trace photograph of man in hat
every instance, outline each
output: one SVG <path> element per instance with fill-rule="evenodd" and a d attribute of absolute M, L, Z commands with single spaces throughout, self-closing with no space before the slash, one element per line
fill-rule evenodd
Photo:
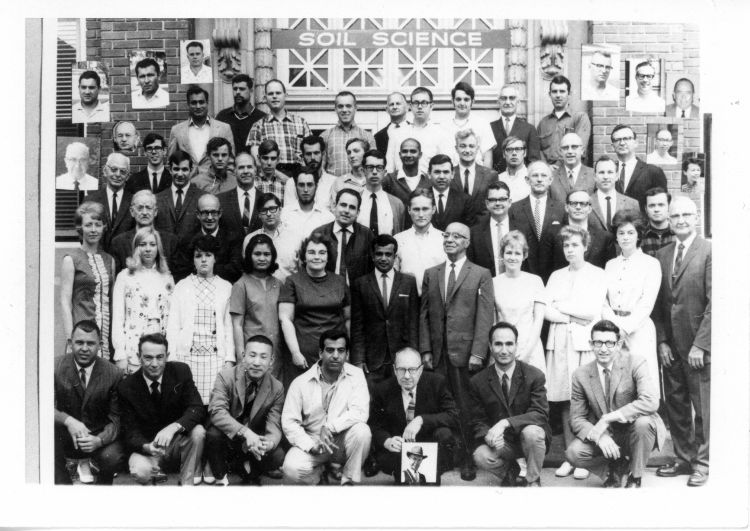
<path fill-rule="evenodd" d="M 411 486 L 424 485 L 427 483 L 425 475 L 419 471 L 422 461 L 428 457 L 424 452 L 422 445 L 415 445 L 406 451 L 407 460 L 402 460 L 408 463 L 403 470 L 403 484 Z"/>

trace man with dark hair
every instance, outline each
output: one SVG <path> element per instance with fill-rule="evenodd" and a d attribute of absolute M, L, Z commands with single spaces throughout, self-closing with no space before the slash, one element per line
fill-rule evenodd
<path fill-rule="evenodd" d="M 334 102 L 334 108 L 338 118 L 338 123 L 320 134 L 326 145 L 326 164 L 325 169 L 328 173 L 338 177 L 344 175 L 349 172 L 349 164 L 345 147 L 347 141 L 353 138 L 358 138 L 366 141 L 371 147 L 375 147 L 375 140 L 371 132 L 357 125 L 355 121 L 357 106 L 356 96 L 351 91 L 341 91 L 336 96 Z"/>
<path fill-rule="evenodd" d="M 396 197 L 386 192 L 382 185 L 385 174 L 385 156 L 376 149 L 371 149 L 363 155 L 363 168 L 365 179 L 365 186 L 362 192 L 363 203 L 357 221 L 371 230 L 375 236 L 379 234 L 395 234 L 402 231 L 404 227 L 405 209 L 403 203 Z"/>
<path fill-rule="evenodd" d="M 349 343 L 345 330 L 327 330 L 319 337 L 320 361 L 294 380 L 289 388 L 283 410 L 281 423 L 284 434 L 292 447 L 286 455 L 282 469 L 285 479 L 296 484 L 316 484 L 321 480 L 323 464 L 332 462 L 344 464 L 342 471 L 333 475 L 343 485 L 352 485 L 360 482 L 362 466 L 369 451 L 372 434 L 367 423 L 370 401 L 366 380 L 362 370 L 348 363 Z"/>
<path fill-rule="evenodd" d="M 194 165 L 201 163 L 207 154 L 207 144 L 210 138 L 221 137 L 227 140 L 230 146 L 234 146 L 234 139 L 230 125 L 210 117 L 208 113 L 208 92 L 202 87 L 195 85 L 190 85 L 186 92 L 189 116 L 187 120 L 176 124 L 170 129 L 168 155 L 180 150 L 189 153 Z"/>
<path fill-rule="evenodd" d="M 243 238 L 249 233 L 261 227 L 261 221 L 259 216 L 260 200 L 262 193 L 255 188 L 257 172 L 254 158 L 248 153 L 243 151 L 235 157 L 235 175 L 237 186 L 217 195 L 223 212 L 220 224 L 226 227 L 229 232 L 236 234 L 242 234 Z"/>
<path fill-rule="evenodd" d="M 304 118 L 288 113 L 286 109 L 286 90 L 283 82 L 277 79 L 270 79 L 265 85 L 266 102 L 271 113 L 254 123 L 246 140 L 246 144 L 257 159 L 258 153 L 258 147 L 263 140 L 270 139 L 276 141 L 280 149 L 279 157 L 278 170 L 290 176 L 296 166 L 301 163 L 302 155 L 300 144 L 300 139 L 313 135 L 311 130 Z"/>
<path fill-rule="evenodd" d="M 610 321 L 602 320 L 593 325 L 590 343 L 597 360 L 581 366 L 573 372 L 570 411 L 570 424 L 576 438 L 566 449 L 566 460 L 576 467 L 585 468 L 605 480 L 603 488 L 621 488 L 623 471 L 629 470 L 625 488 L 640 488 L 642 478 L 649 456 L 654 448 L 662 448 L 666 435 L 666 429 L 657 412 L 658 404 L 657 375 L 649 374 L 647 361 L 640 354 L 621 351 L 622 341 L 619 328 Z"/>
<path fill-rule="evenodd" d="M 382 153 L 387 153 L 390 137 L 392 133 L 396 133 L 399 128 L 412 124 L 407 119 L 407 114 L 409 110 L 409 106 L 403 93 L 399 92 L 393 92 L 387 97 L 386 104 L 386 111 L 390 118 L 390 123 L 374 134 L 375 146 Z"/>
<path fill-rule="evenodd" d="M 455 113 L 452 119 L 444 125 L 450 138 L 458 144 L 459 139 L 456 134 L 472 131 L 474 138 L 475 147 L 472 151 L 472 159 L 468 161 L 468 152 L 464 152 L 464 159 L 461 158 L 461 152 L 457 149 L 450 154 L 455 165 L 458 165 L 460 161 L 465 159 L 468 165 L 475 164 L 483 168 L 492 169 L 492 151 L 496 144 L 496 141 L 489 123 L 485 118 L 471 112 L 475 97 L 474 88 L 468 83 L 464 81 L 458 81 L 451 91 L 451 99 Z"/>
<path fill-rule="evenodd" d="M 300 146 L 302 156 L 302 160 L 309 170 L 313 171 L 316 178 L 316 189 L 315 202 L 321 206 L 332 209 L 332 205 L 329 206 L 332 188 L 337 178 L 323 170 L 323 157 L 326 150 L 326 142 L 319 136 L 313 134 L 302 139 Z M 292 206 L 298 201 L 295 184 L 292 180 L 288 180 L 285 185 L 285 206 Z"/>
<path fill-rule="evenodd" d="M 285 184 L 289 177 L 276 169 L 278 164 L 279 150 L 278 144 L 273 140 L 268 139 L 259 144 L 258 151 L 259 167 L 256 173 L 256 186 L 261 192 L 274 194 L 281 202 L 282 206 L 284 205 L 285 191 Z"/>
<path fill-rule="evenodd" d="M 159 133 L 149 132 L 146 136 L 143 142 L 144 149 L 147 159 L 147 167 L 141 171 L 132 175 L 126 185 L 126 190 L 134 194 L 141 190 L 149 190 L 153 193 L 156 194 L 170 187 L 172 181 L 169 171 L 164 164 L 167 146 L 164 138 Z"/>
<path fill-rule="evenodd" d="M 134 69 L 139 88 L 131 91 L 131 100 L 133 109 L 143 109 L 162 108 L 169 105 L 169 93 L 159 86 L 159 76 L 161 72 L 158 62 L 153 58 L 147 57 L 137 62 Z"/>
<path fill-rule="evenodd" d="M 539 138 L 535 128 L 524 119 L 517 115 L 517 110 L 520 99 L 517 88 L 512 85 L 505 85 L 501 89 L 498 97 L 501 115 L 499 119 L 490 123 L 496 144 L 492 151 L 492 168 L 499 173 L 503 173 L 506 169 L 506 160 L 504 154 L 503 144 L 508 137 L 512 136 L 523 141 L 525 146 L 525 159 L 523 165 L 527 163 L 541 158 Z"/>
<path fill-rule="evenodd" d="M 432 219 L 432 225 L 437 229 L 442 231 L 451 223 L 455 222 L 469 224 L 475 218 L 471 209 L 470 197 L 461 190 L 450 189 L 453 178 L 453 166 L 450 156 L 443 154 L 438 154 L 431 158 L 428 165 L 429 177 L 436 207 L 436 212 Z"/>
<path fill-rule="evenodd" d="M 393 269 L 397 254 L 398 243 L 391 235 L 381 234 L 373 239 L 371 251 L 375 270 L 370 274 L 364 275 L 353 281 L 351 287 L 351 334 L 352 338 L 351 363 L 364 370 L 371 384 L 391 377 L 395 352 L 406 347 L 416 348 L 418 344 L 419 297 L 414 276 L 401 273 Z"/>
<path fill-rule="evenodd" d="M 211 83 L 213 79 L 211 68 L 205 65 L 204 45 L 199 41 L 189 41 L 185 48 L 188 65 L 181 69 L 181 76 L 180 80 L 181 84 L 204 84 Z"/>
<path fill-rule="evenodd" d="M 529 196 L 530 192 L 530 188 L 528 180 L 528 169 L 525 164 L 526 142 L 520 138 L 510 135 L 504 139 L 501 146 L 502 152 L 505 162 L 505 171 L 499 175 L 498 180 L 507 184 L 511 193 L 511 202 L 516 203 Z"/>
<path fill-rule="evenodd" d="M 637 64 L 635 68 L 635 78 L 631 84 L 630 92 L 625 101 L 625 106 L 626 110 L 633 112 L 660 114 L 664 113 L 665 109 L 665 102 L 654 90 L 654 81 L 656 70 L 650 59 Z"/>
<path fill-rule="evenodd" d="M 153 226 L 158 230 L 173 233 L 177 238 L 179 242 L 191 237 L 198 229 L 199 223 L 196 213 L 198 198 L 204 193 L 189 182 L 193 166 L 191 157 L 188 153 L 178 150 L 171 154 L 168 161 L 170 172 L 172 176 L 172 185 L 156 195 L 158 214 Z"/>
<path fill-rule="evenodd" d="M 234 157 L 231 141 L 221 137 L 213 137 L 208 140 L 206 147 L 206 155 L 198 166 L 196 172 L 191 181 L 196 187 L 207 193 L 219 194 L 236 188 L 237 183 L 234 171 Z"/>
<path fill-rule="evenodd" d="M 291 231 L 296 234 L 297 240 L 301 242 L 305 237 L 309 236 L 312 227 L 334 221 L 335 217 L 328 208 L 326 204 L 320 204 L 316 201 L 318 182 L 315 172 L 310 168 L 303 166 L 296 169 L 291 180 L 294 185 L 294 194 L 298 201 L 292 203 L 286 202 L 281 214 L 281 222 Z"/>
<path fill-rule="evenodd" d="M 131 229 L 135 224 L 130 212 L 130 206 L 132 194 L 126 190 L 125 186 L 130 176 L 130 165 L 128 157 L 120 153 L 110 153 L 107 158 L 102 170 L 106 186 L 88 194 L 87 200 L 97 202 L 103 205 L 105 214 L 103 221 L 107 228 L 102 238 L 101 245 L 102 249 L 109 252 L 112 239 L 118 235 Z"/>
<path fill-rule="evenodd" d="M 85 123 L 106 122 L 110 120 L 110 109 L 109 102 L 104 102 L 99 100 L 99 94 L 101 87 L 101 79 L 98 73 L 92 70 L 86 70 L 79 76 L 78 87 L 80 102 L 72 104 L 72 123 Z"/>
<path fill-rule="evenodd" d="M 522 457 L 526 459 L 527 469 L 524 486 L 541 487 L 540 476 L 546 450 L 551 443 L 551 432 L 548 422 L 549 411 L 546 394 L 544 372 L 516 358 L 519 331 L 511 324 L 501 321 L 492 326 L 489 332 L 489 347 L 494 363 L 472 377 L 469 386 L 470 420 L 474 445 L 473 460 L 479 468 L 492 472 L 501 482 L 502 486 L 516 486 L 519 470 L 516 459 Z"/>
<path fill-rule="evenodd" d="M 672 147 L 673 143 L 673 137 L 671 132 L 668 128 L 664 127 L 656 131 L 655 140 L 655 147 L 653 151 L 647 155 L 646 163 L 660 165 L 677 165 L 677 159 L 670 154 L 669 151 Z"/>
<path fill-rule="evenodd" d="M 244 483 L 260 484 L 260 473 L 277 471 L 283 463 L 284 453 L 280 446 L 281 438 L 281 416 L 284 400 L 284 389 L 282 383 L 272 376 L 270 370 L 274 362 L 273 345 L 270 339 L 262 335 L 256 335 L 249 338 L 245 345 L 242 359 L 236 366 L 222 369 L 217 375 L 208 408 L 211 423 L 206 435 L 206 453 L 208 462 L 220 485 L 229 485 L 227 472 L 232 469 L 237 470 Z"/>
<path fill-rule="evenodd" d="M 72 484 L 67 463 L 69 459 L 76 470 L 80 481 L 86 483 L 94 482 L 93 470 L 98 470 L 98 484 L 112 484 L 113 475 L 124 465 L 123 447 L 118 438 L 120 427 L 120 410 L 116 391 L 117 385 L 122 377 L 121 371 L 108 361 L 100 358 L 100 330 L 94 321 L 83 320 L 76 323 L 68 342 L 71 353 L 55 359 L 54 379 L 55 419 L 55 484 Z"/>
<path fill-rule="evenodd" d="M 543 117 L 538 125 L 537 130 L 540 139 L 542 153 L 546 162 L 551 166 L 556 166 L 562 161 L 563 155 L 560 150 L 561 140 L 565 133 L 574 132 L 580 137 L 585 155 L 591 132 L 591 123 L 587 113 L 582 111 L 570 111 L 569 106 L 569 100 L 571 89 L 571 83 L 565 76 L 557 75 L 551 79 L 549 87 L 549 94 L 553 107 L 553 112 Z"/>
<path fill-rule="evenodd" d="M 694 103 L 694 96 L 695 88 L 693 82 L 687 78 L 680 78 L 675 83 L 672 96 L 674 103 L 670 104 L 666 106 L 666 116 L 669 117 L 698 119 L 700 116 L 700 107 Z"/>
<path fill-rule="evenodd" d="M 636 157 L 637 139 L 636 134 L 632 127 L 624 124 L 618 124 L 613 129 L 610 136 L 613 148 L 618 160 L 616 191 L 637 200 L 641 210 L 645 210 L 645 194 L 647 190 L 656 187 L 667 189 L 666 177 L 662 169 L 657 166 L 646 163 Z"/>
<path fill-rule="evenodd" d="M 505 270 L 501 258 L 501 243 L 503 236 L 515 228 L 510 225 L 508 214 L 511 203 L 509 186 L 501 181 L 490 184 L 487 191 L 487 196 L 485 201 L 489 216 L 483 217 L 480 222 L 471 228 L 471 240 L 467 255 L 470 261 L 489 270 L 493 278 Z"/>
<path fill-rule="evenodd" d="M 650 188 L 646 193 L 646 207 L 645 212 L 649 223 L 642 236 L 641 243 L 641 249 L 644 253 L 654 256 L 658 250 L 674 241 L 674 234 L 671 229 L 669 223 L 669 205 L 671 201 L 671 195 L 664 188 L 658 187 Z"/>
<path fill-rule="evenodd" d="M 137 483 L 144 485 L 163 478 L 162 467 L 179 468 L 181 486 L 193 486 L 194 472 L 202 454 L 205 432 L 203 425 L 206 411 L 194 382 L 189 366 L 181 362 L 168 361 L 168 344 L 166 338 L 160 334 L 146 334 L 139 339 L 138 356 L 141 368 L 120 382 L 117 390 L 122 409 L 122 427 L 124 443 L 130 454 L 129 463 L 130 472 Z"/>
<path fill-rule="evenodd" d="M 492 169 L 479 163 L 477 157 L 478 150 L 482 144 L 480 138 L 475 130 L 470 128 L 463 128 L 455 133 L 455 150 L 458 155 L 458 161 L 454 169 L 451 186 L 454 191 L 461 191 L 470 197 L 470 207 L 476 218 L 486 213 L 485 200 L 487 196 L 487 189 L 490 184 L 498 181 L 498 174 Z M 491 148 L 485 152 L 491 156 Z M 472 225 L 474 220 L 470 220 Z"/>
<path fill-rule="evenodd" d="M 617 173 L 617 163 L 606 155 L 602 155 L 594 164 L 596 190 L 590 194 L 594 222 L 602 229 L 610 231 L 612 220 L 617 212 L 628 210 L 640 210 L 638 202 L 634 199 L 616 191 Z"/>
<path fill-rule="evenodd" d="M 254 123 L 266 117 L 266 114 L 253 105 L 253 80 L 248 75 L 243 73 L 233 77 L 231 82 L 234 105 L 220 111 L 216 115 L 216 119 L 222 122 L 229 124 L 233 134 L 234 140 L 234 150 L 236 154 L 246 150 L 246 143 L 250 130 Z"/>
<path fill-rule="evenodd" d="M 421 150 L 421 146 L 418 140 L 411 138 L 406 138 L 401 143 L 398 155 L 402 164 L 401 168 L 394 172 L 386 175 L 383 180 L 383 189 L 387 192 L 399 198 L 408 210 L 409 204 L 409 197 L 417 188 L 430 189 L 430 181 L 426 174 L 420 172 L 419 166 L 422 154 Z M 405 228 L 411 227 L 411 219 L 405 219 Z"/>

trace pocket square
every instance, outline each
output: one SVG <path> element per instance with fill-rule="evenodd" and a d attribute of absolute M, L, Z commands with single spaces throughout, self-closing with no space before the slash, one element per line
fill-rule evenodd
<path fill-rule="evenodd" d="M 407 298 L 410 296 L 407 294 L 400 294 L 402 293 L 398 294 L 399 297 L 403 297 Z"/>
<path fill-rule="evenodd" d="M 555 221 L 552 222 L 551 225 L 560 225 L 560 222 L 555 220 Z"/>

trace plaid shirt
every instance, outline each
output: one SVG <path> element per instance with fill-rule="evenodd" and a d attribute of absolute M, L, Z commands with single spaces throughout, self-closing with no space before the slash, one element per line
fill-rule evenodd
<path fill-rule="evenodd" d="M 281 121 L 270 115 L 256 122 L 251 129 L 247 141 L 248 147 L 259 146 L 261 142 L 267 139 L 274 139 L 280 147 L 279 163 L 284 164 L 297 163 L 301 156 L 301 139 L 312 134 L 308 124 L 302 117 L 295 116 L 287 113 Z"/>
<path fill-rule="evenodd" d="M 320 135 L 326 143 L 326 171 L 338 177 L 345 174 L 350 170 L 348 158 L 346 152 L 346 142 L 353 138 L 358 138 L 368 142 L 371 149 L 375 149 L 375 143 L 374 136 L 368 131 L 352 123 L 351 127 L 346 131 L 340 123 L 326 130 Z"/>
<path fill-rule="evenodd" d="M 670 228 L 662 229 L 655 229 L 650 224 L 644 232 L 641 242 L 641 250 L 645 253 L 654 257 L 657 251 L 674 241 L 674 234 Z"/>
<path fill-rule="evenodd" d="M 281 201 L 282 207 L 284 203 L 285 182 L 284 184 L 275 176 L 268 180 L 264 179 L 264 176 L 261 172 L 261 175 L 257 175 L 255 179 L 255 186 L 258 191 L 262 193 L 272 193 Z"/>

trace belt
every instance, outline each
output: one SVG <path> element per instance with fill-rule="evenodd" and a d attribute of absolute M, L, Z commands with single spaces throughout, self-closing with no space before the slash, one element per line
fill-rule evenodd
<path fill-rule="evenodd" d="M 618 316 L 622 317 L 626 317 L 631 315 L 631 312 L 629 311 L 617 310 L 613 310 L 613 313 Z"/>

